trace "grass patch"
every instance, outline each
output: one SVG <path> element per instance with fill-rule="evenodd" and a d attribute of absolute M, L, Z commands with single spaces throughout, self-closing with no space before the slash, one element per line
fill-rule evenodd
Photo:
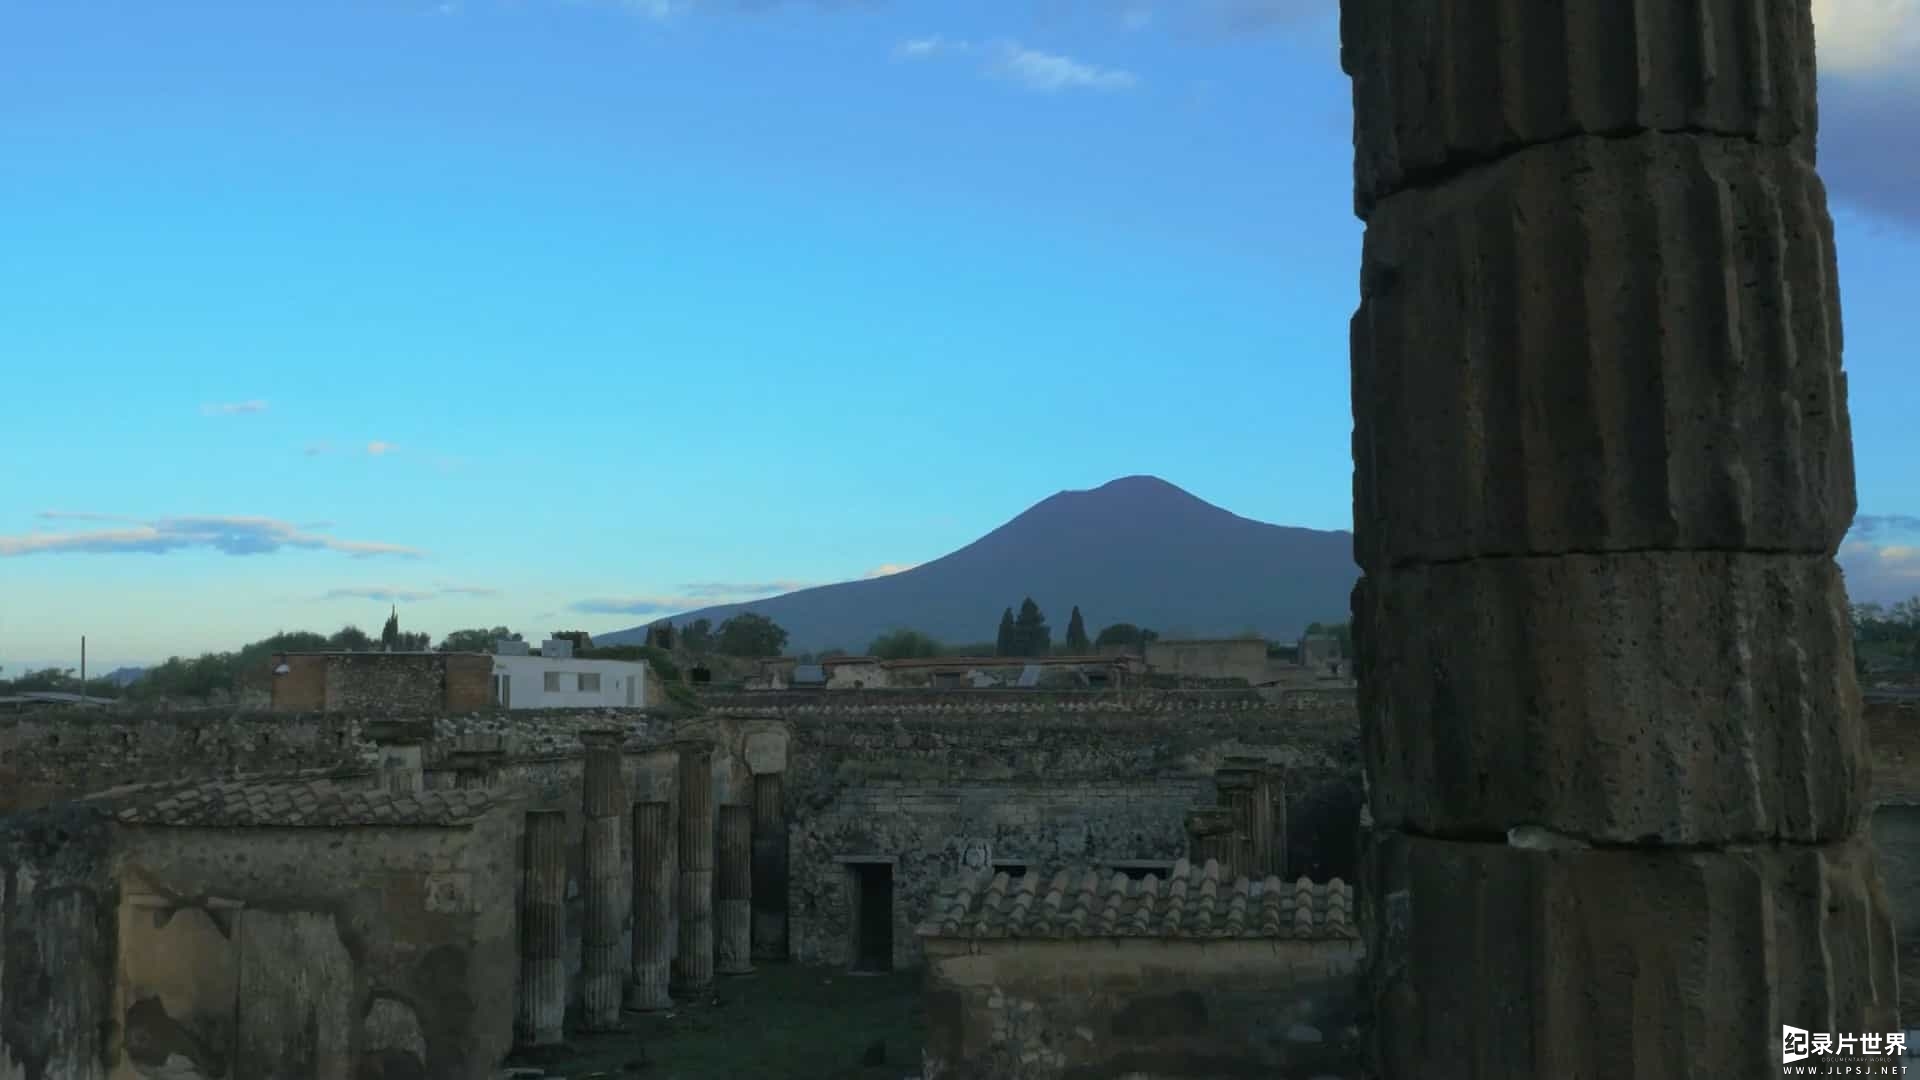
<path fill-rule="evenodd" d="M 530 1060 L 555 1077 L 632 1077 L 654 1080 L 892 1080 L 920 1076 L 923 1027 L 920 971 L 856 977 L 837 969 L 773 963 L 745 976 L 718 977 L 707 1003 L 680 1002 L 669 1013 L 624 1014 L 624 1031 L 597 1035 L 572 1033 L 566 1052 L 542 1054 Z M 880 1064 L 867 1064 L 874 1044 L 880 1044 Z"/>

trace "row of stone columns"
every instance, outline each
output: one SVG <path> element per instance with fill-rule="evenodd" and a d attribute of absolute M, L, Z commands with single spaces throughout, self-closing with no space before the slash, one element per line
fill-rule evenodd
<path fill-rule="evenodd" d="M 616 1030 L 623 1007 L 639 1011 L 670 1008 L 674 992 L 690 998 L 708 991 L 716 974 L 750 973 L 757 948 L 768 960 L 785 958 L 784 899 L 778 906 L 778 920 L 753 909 L 756 880 L 785 894 L 785 821 L 778 775 L 756 777 L 753 805 L 714 806 L 711 746 L 694 742 L 677 744 L 678 829 L 666 801 L 629 803 L 624 777 L 621 731 L 587 732 L 583 784 L 584 838 L 584 924 L 581 931 L 584 1029 Z M 562 1040 L 567 991 L 566 954 L 567 829 L 564 811 L 530 811 L 526 817 L 521 938 L 523 979 L 516 1017 L 516 1039 L 524 1046 L 551 1044 Z M 634 845 L 631 875 L 624 873 L 621 816 L 630 807 Z M 629 916 L 632 929 L 631 948 L 621 948 Z"/>

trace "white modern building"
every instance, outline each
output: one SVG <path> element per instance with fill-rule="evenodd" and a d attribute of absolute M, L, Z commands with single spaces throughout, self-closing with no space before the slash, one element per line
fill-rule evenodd
<path fill-rule="evenodd" d="M 494 655 L 493 696 L 496 705 L 510 709 L 554 709 L 604 707 L 648 707 L 648 664 L 644 661 L 574 659 L 566 642 L 545 642 L 540 655 Z"/>

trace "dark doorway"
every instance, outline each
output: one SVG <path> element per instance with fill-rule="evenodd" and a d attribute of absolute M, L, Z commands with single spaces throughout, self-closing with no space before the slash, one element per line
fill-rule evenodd
<path fill-rule="evenodd" d="M 893 867 L 890 863 L 874 862 L 849 864 L 853 905 L 851 924 L 852 935 L 851 970 L 860 973 L 878 973 L 891 971 L 893 967 Z"/>

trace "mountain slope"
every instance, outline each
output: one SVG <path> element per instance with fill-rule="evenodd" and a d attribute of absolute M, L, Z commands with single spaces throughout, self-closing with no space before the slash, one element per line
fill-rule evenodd
<path fill-rule="evenodd" d="M 1310 622 L 1345 619 L 1357 570 L 1352 560 L 1352 534 L 1277 526 L 1239 517 L 1156 477 L 1121 478 L 1093 490 L 1056 493 L 980 539 L 942 558 L 891 576 L 820 586 L 762 600 L 704 608 L 673 617 L 678 625 L 699 617 L 719 621 L 749 609 L 772 619 L 790 632 L 789 652 L 838 647 L 858 651 L 889 628 L 910 627 L 952 644 L 993 640 L 1002 610 L 1031 595 L 1047 615 L 1057 644 L 1063 637 L 1071 607 L 1080 606 L 1090 635 L 1112 622 L 1130 622 L 1168 633 L 1226 637 L 1253 628 L 1271 638 L 1292 639 Z M 609 644 L 642 639 L 644 626 L 595 638 Z"/>

